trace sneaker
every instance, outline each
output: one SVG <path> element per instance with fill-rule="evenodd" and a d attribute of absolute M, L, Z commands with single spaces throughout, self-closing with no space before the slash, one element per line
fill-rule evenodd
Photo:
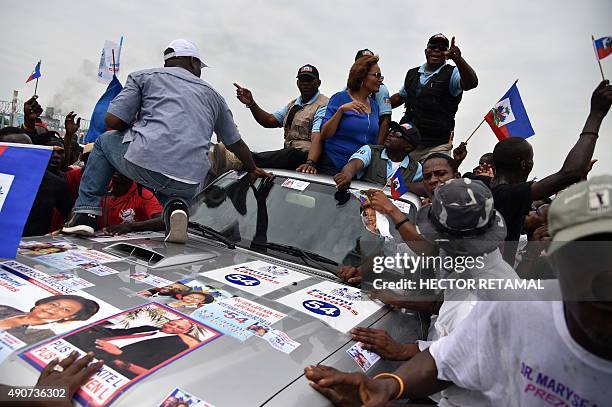
<path fill-rule="evenodd" d="M 180 201 L 174 201 L 169 204 L 168 211 L 169 215 L 167 219 L 165 219 L 166 227 L 166 235 L 165 242 L 185 244 L 188 236 L 187 230 L 188 226 L 188 210 L 186 205 Z"/>
<path fill-rule="evenodd" d="M 70 234 L 86 236 L 94 236 L 97 228 L 98 224 L 97 216 L 92 214 L 84 213 L 75 213 L 71 219 L 64 226 L 62 230 L 63 233 Z"/>

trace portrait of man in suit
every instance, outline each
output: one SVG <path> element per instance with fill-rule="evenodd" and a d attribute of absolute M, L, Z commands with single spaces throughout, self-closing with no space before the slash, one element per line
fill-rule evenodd
<path fill-rule="evenodd" d="M 194 329 L 193 323 L 187 319 L 180 318 L 169 320 L 159 327 L 151 325 L 137 326 L 123 329 L 94 326 L 64 338 L 69 342 L 85 351 L 92 351 L 97 359 L 103 359 L 107 365 L 130 379 L 145 373 L 156 366 L 197 345 L 201 342 L 196 336 L 189 333 Z"/>

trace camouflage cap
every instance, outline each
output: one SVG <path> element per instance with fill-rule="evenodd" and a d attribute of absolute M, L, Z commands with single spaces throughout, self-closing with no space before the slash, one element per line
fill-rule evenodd
<path fill-rule="evenodd" d="M 417 214 L 417 229 L 424 239 L 442 248 L 446 251 L 453 254 L 476 254 L 492 252 L 505 239 L 506 229 L 502 216 L 494 209 L 492 192 L 480 181 L 463 178 L 449 180 L 436 188 L 433 195 L 432 204 L 421 208 Z"/>
<path fill-rule="evenodd" d="M 594 176 L 586 181 L 572 185 L 557 196 L 551 204 L 548 213 L 548 228 L 553 240 L 547 251 L 550 254 L 569 242 L 597 234 L 612 233 L 612 175 Z"/>

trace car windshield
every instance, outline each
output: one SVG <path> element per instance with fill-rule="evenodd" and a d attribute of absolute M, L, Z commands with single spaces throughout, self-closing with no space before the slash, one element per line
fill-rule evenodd
<path fill-rule="evenodd" d="M 267 243 L 292 246 L 308 253 L 324 257 L 338 264 L 360 264 L 365 257 L 381 249 L 384 239 L 367 230 L 362 219 L 359 200 L 347 192 L 341 193 L 336 190 L 335 186 L 311 181 L 303 191 L 283 186 L 287 178 L 279 175 L 268 181 L 257 180 L 252 187 L 247 177 L 232 172 L 212 183 L 195 198 L 191 220 L 214 229 L 239 246 L 265 252 L 269 255 L 292 260 L 303 255 L 281 251 L 276 248 L 263 248 Z M 402 208 L 414 220 L 415 209 L 413 203 L 403 202 Z M 401 242 L 401 237 L 391 224 L 389 230 L 397 242 Z"/>

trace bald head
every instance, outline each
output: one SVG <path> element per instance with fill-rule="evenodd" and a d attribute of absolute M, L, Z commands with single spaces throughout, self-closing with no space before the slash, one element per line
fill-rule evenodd
<path fill-rule="evenodd" d="M 14 143 L 23 144 L 32 144 L 30 137 L 24 133 L 22 129 L 15 127 L 6 127 L 0 130 L 0 142 Z"/>

